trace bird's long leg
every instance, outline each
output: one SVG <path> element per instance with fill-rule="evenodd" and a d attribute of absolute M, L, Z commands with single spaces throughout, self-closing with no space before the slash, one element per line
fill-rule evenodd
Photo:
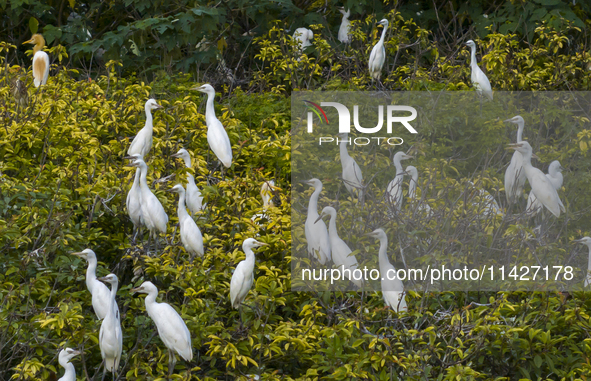
<path fill-rule="evenodd" d="M 170 379 L 175 367 L 176 359 L 174 354 L 172 350 L 168 349 L 169 355 L 169 365 L 168 363 L 169 369 L 169 376 L 168 374 L 169 379 Z"/>

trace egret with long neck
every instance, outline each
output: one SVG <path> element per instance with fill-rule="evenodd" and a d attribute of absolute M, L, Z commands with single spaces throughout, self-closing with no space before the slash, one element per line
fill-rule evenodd
<path fill-rule="evenodd" d="M 163 108 L 153 99 L 149 99 L 145 104 L 145 111 L 146 119 L 144 127 L 141 129 L 133 140 L 127 152 L 128 156 L 132 156 L 138 154 L 140 155 L 142 159 L 146 157 L 152 146 L 153 134 L 153 119 L 151 111 Z"/>
<path fill-rule="evenodd" d="M 384 45 L 385 41 L 385 38 L 389 24 L 387 19 L 383 19 L 377 24 L 383 26 L 383 30 L 381 36 L 379 40 L 373 48 L 371 52 L 368 65 L 370 74 L 372 81 L 375 80 L 379 81 L 381 74 L 382 69 L 385 62 L 386 54 Z"/>
<path fill-rule="evenodd" d="M 324 222 L 322 221 L 315 223 L 319 216 L 317 209 L 318 207 L 318 199 L 323 187 L 322 182 L 318 179 L 314 178 L 304 182 L 304 183 L 314 187 L 314 191 L 311 196 L 308 206 L 307 217 L 305 224 L 305 234 L 307 242 L 308 252 L 309 256 L 316 259 L 322 264 L 328 263 L 331 259 L 331 250 L 327 228 Z"/>
<path fill-rule="evenodd" d="M 396 170 L 396 174 L 394 178 L 388 185 L 386 192 L 386 196 L 389 202 L 396 210 L 399 209 L 402 203 L 403 193 L 402 184 L 405 171 L 402 166 L 401 161 L 411 159 L 414 157 L 400 151 L 395 154 L 393 160 L 394 165 Z"/>
<path fill-rule="evenodd" d="M 116 301 L 116 295 L 118 287 L 118 277 L 114 274 L 110 274 L 98 280 L 111 284 L 110 301 L 106 316 L 102 322 L 99 333 L 99 345 L 101 353 L 105 366 L 104 370 L 112 372 L 115 378 L 119 364 L 122 352 L 122 331 L 120 321 L 119 313 Z"/>
<path fill-rule="evenodd" d="M 340 151 L 340 157 L 342 169 L 342 177 L 345 187 L 350 194 L 355 197 L 361 202 L 363 199 L 363 178 L 361 170 L 356 161 L 349 155 L 347 146 L 349 143 L 348 133 L 338 134 Z"/>
<path fill-rule="evenodd" d="M 185 205 L 185 195 L 186 193 L 182 185 L 176 184 L 170 191 L 179 194 L 178 211 L 178 215 L 180 230 L 181 241 L 187 252 L 194 258 L 195 255 L 202 257 L 204 254 L 203 240 L 201 232 L 199 228 L 195 222 L 187 212 Z"/>
<path fill-rule="evenodd" d="M 203 198 L 200 191 L 195 182 L 194 176 L 191 173 L 187 172 L 186 200 L 186 204 L 190 212 L 193 217 L 199 212 L 204 209 Z M 171 156 L 177 158 L 183 158 L 186 168 L 192 168 L 191 157 L 190 153 L 186 149 L 182 148 L 176 153 Z"/>
<path fill-rule="evenodd" d="M 548 169 L 548 173 L 546 175 L 554 187 L 557 191 L 561 189 L 563 182 L 563 176 L 561 172 L 563 168 L 558 160 L 554 160 L 550 165 Z M 543 208 L 541 204 L 534 195 L 532 191 L 530 191 L 527 204 L 526 211 L 528 215 L 533 216 L 538 214 Z"/>
<path fill-rule="evenodd" d="M 76 374 L 74 365 L 69 361 L 74 357 L 80 354 L 82 352 L 69 348 L 65 348 L 60 351 L 59 356 L 59 364 L 65 369 L 64 375 L 57 381 L 76 381 Z"/>
<path fill-rule="evenodd" d="M 473 40 L 466 41 L 466 45 L 470 47 L 471 51 L 471 60 L 470 64 L 471 70 L 471 80 L 476 90 L 480 95 L 484 94 L 489 100 L 493 100 L 493 95 L 492 88 L 489 81 L 487 77 L 478 65 L 476 58 L 476 45 Z"/>
<path fill-rule="evenodd" d="M 511 161 L 505 173 L 504 182 L 506 196 L 507 200 L 510 204 L 518 201 L 521 197 L 526 179 L 525 173 L 522 167 L 523 158 L 521 153 L 519 151 L 515 151 L 511 159 Z M 518 126 L 517 137 L 516 143 L 523 141 L 524 119 L 519 115 L 504 121 L 513 123 Z"/>
<path fill-rule="evenodd" d="M 30 40 L 24 42 L 23 44 L 33 44 L 35 45 L 33 49 L 34 54 L 32 64 L 32 68 L 35 88 L 47 83 L 49 71 L 49 67 L 50 63 L 48 54 L 42 50 L 45 46 L 45 40 L 41 34 L 34 34 Z"/>
<path fill-rule="evenodd" d="M 345 44 L 349 44 L 351 41 L 351 35 L 349 34 L 351 21 L 350 23 L 349 19 L 350 15 L 350 10 L 345 10 L 345 7 L 340 7 L 339 12 L 343 15 L 340 27 L 338 33 L 338 37 L 339 41 Z"/>
<path fill-rule="evenodd" d="M 134 225 L 135 232 L 134 237 L 134 241 L 141 228 L 144 223 L 143 222 L 141 211 L 141 194 L 140 185 L 141 171 L 139 167 L 138 167 L 135 174 L 133 183 L 131 188 L 128 193 L 126 200 L 126 205 L 129 217 Z M 134 161 L 137 159 L 143 159 L 140 154 L 135 154 L 126 158 Z"/>

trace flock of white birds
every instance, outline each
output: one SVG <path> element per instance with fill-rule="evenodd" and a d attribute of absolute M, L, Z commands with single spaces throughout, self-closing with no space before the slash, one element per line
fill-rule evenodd
<path fill-rule="evenodd" d="M 558 218 L 564 207 L 557 192 L 562 186 L 563 178 L 559 161 L 552 162 L 547 175 L 531 165 L 532 151 L 530 144 L 522 139 L 524 120 L 520 115 L 506 121 L 518 124 L 517 142 L 509 146 L 515 151 L 505 175 L 505 191 L 509 204 L 520 201 L 526 178 L 532 189 L 528 198 L 527 213 L 533 216 L 545 208 Z M 134 241 L 143 227 L 147 228 L 150 238 L 156 240 L 161 233 L 167 233 L 168 216 L 162 205 L 147 184 L 148 164 L 144 161 L 152 146 L 153 124 L 152 111 L 163 108 L 152 98 L 145 103 L 146 122 L 132 142 L 127 152 L 131 167 L 137 168 L 132 186 L 127 196 L 126 205 L 129 216 L 135 227 Z M 101 323 L 99 343 L 105 371 L 117 372 L 122 352 L 122 331 L 116 297 L 118 279 L 114 273 L 101 278 L 96 277 L 97 259 L 93 250 L 87 249 L 74 254 L 87 260 L 86 285 L 92 296 L 92 306 Z M 337 227 L 337 211 L 328 205 L 318 214 L 318 199 L 322 189 L 322 182 L 315 178 L 304 182 L 314 188 L 308 206 L 305 230 L 309 255 L 325 265 L 331 261 L 339 268 L 357 269 L 358 263 L 347 243 L 339 237 Z M 156 325 L 159 335 L 169 352 L 169 374 L 173 371 L 176 360 L 175 352 L 188 362 L 192 359 L 191 337 L 188 328 L 176 310 L 168 304 L 156 302 L 158 291 L 155 285 L 148 281 L 131 291 L 146 294 L 145 303 L 146 311 Z M 179 183 L 169 190 L 179 195 L 178 212 L 181 242 L 191 257 L 205 255 L 202 234 L 194 218 L 205 206 L 202 196 L 193 176 L 188 172 L 186 189 Z M 210 148 L 224 167 L 229 169 L 233 158 L 230 140 L 222 124 L 216 117 L 214 106 L 215 90 L 210 84 L 193 89 L 207 94 L 206 112 L 207 140 Z M 232 307 L 240 308 L 254 281 L 254 248 L 265 244 L 249 237 L 242 245 L 246 258 L 237 265 L 230 283 L 230 299 Z M 411 177 L 408 194 L 415 201 L 419 173 L 414 165 L 403 169 L 401 161 L 414 158 L 403 152 L 396 152 L 393 161 L 396 173 L 386 190 L 387 201 L 395 210 L 401 206 L 403 199 L 403 177 L 408 173 Z M 360 167 L 347 151 L 347 134 L 339 135 L 343 182 L 348 192 L 362 203 L 365 187 Z M 40 34 L 36 34 L 26 43 L 35 44 L 32 66 L 35 88 L 47 83 L 49 72 L 49 56 L 42 50 L 46 43 Z M 368 66 L 371 79 L 379 81 L 386 58 L 385 43 L 389 22 L 385 19 L 378 22 L 383 28 L 380 38 L 371 51 Z M 382 279 L 382 290 L 385 304 L 397 312 L 407 310 L 403 283 L 399 280 Z M 465 44 L 471 48 L 471 80 L 477 92 L 492 101 L 493 93 L 489 80 L 477 64 L 475 43 L 471 40 Z M 383 229 L 377 229 L 367 235 L 380 241 L 379 266 L 382 273 L 394 268 L 387 257 L 388 239 Z M 70 360 L 81 353 L 66 347 L 59 353 L 59 364 L 66 369 L 62 381 L 75 381 L 75 370 Z M 297 51 L 301 52 L 313 43 L 314 33 L 306 28 L 297 28 L 293 36 Z M 341 7 L 342 20 L 337 39 L 344 44 L 351 43 L 349 11 Z M 266 181 L 261 190 L 264 211 L 273 204 L 271 200 L 275 182 Z M 489 193 L 481 189 L 480 194 L 489 202 L 484 214 L 503 212 Z M 183 148 L 171 157 L 183 159 L 187 169 L 192 167 L 191 154 Z M 588 246 L 591 260 L 591 237 L 586 237 L 576 241 Z M 252 217 L 256 223 L 267 215 L 263 213 Z M 431 207 L 425 203 L 420 208 L 431 214 Z M 349 279 L 360 288 L 364 285 L 360 280 Z M 328 229 L 322 219 L 330 216 Z M 587 275 L 585 285 L 591 283 L 591 275 Z M 110 291 L 105 282 L 111 285 Z"/>

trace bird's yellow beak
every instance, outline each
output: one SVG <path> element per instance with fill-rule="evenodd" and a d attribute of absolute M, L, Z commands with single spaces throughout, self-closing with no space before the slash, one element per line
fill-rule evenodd
<path fill-rule="evenodd" d="M 515 150 L 520 147 L 521 147 L 521 144 L 519 143 L 513 143 L 509 144 L 506 148 L 507 149 L 511 149 Z"/>
<path fill-rule="evenodd" d="M 202 92 L 204 90 L 203 87 L 204 86 L 201 86 L 193 88 L 190 90 L 198 91 Z"/>
<path fill-rule="evenodd" d="M 26 44 L 32 44 L 34 43 L 33 39 L 31 39 L 22 43 L 23 45 Z"/>
<path fill-rule="evenodd" d="M 74 252 L 70 253 L 71 255 L 80 256 L 84 254 L 83 252 Z"/>

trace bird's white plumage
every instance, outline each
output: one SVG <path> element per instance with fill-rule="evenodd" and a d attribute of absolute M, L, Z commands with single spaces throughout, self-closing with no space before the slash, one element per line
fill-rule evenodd
<path fill-rule="evenodd" d="M 406 173 L 410 174 L 411 178 L 409 182 L 409 189 L 408 194 L 409 198 L 415 202 L 419 202 L 419 206 L 419 210 L 425 211 L 426 215 L 431 215 L 432 211 L 430 206 L 425 202 L 420 202 L 421 200 L 417 199 L 416 191 L 418 184 L 418 171 L 416 167 L 412 166 L 407 166 L 405 170 Z"/>
<path fill-rule="evenodd" d="M 403 184 L 404 171 L 400 160 L 406 160 L 414 157 L 408 155 L 401 151 L 399 151 L 394 155 L 393 162 L 396 170 L 396 174 L 394 178 L 388 185 L 386 189 L 386 197 L 388 198 L 388 202 L 396 209 L 399 209 L 402 203 L 403 193 Z"/>
<path fill-rule="evenodd" d="M 575 242 L 583 244 L 587 246 L 589 250 L 588 257 L 588 267 L 587 272 L 584 283 L 584 287 L 588 287 L 591 283 L 591 237 L 587 237 L 589 236 L 573 241 Z"/>
<path fill-rule="evenodd" d="M 193 256 L 198 255 L 202 257 L 204 253 L 203 240 L 201 232 L 199 228 L 195 222 L 187 212 L 185 208 L 185 191 L 181 184 L 177 184 L 170 190 L 179 194 L 178 211 L 178 216 L 179 220 L 181 241 L 187 252 Z"/>
<path fill-rule="evenodd" d="M 367 235 L 377 239 L 380 241 L 379 260 L 380 273 L 382 274 L 381 286 L 384 300 L 386 305 L 398 313 L 402 311 L 407 311 L 407 304 L 405 299 L 404 286 L 401 280 L 397 278 L 393 279 L 390 277 L 384 275 L 389 273 L 392 274 L 396 274 L 396 269 L 389 261 L 387 253 L 388 243 L 388 237 L 382 229 L 377 229 Z"/>
<path fill-rule="evenodd" d="M 153 119 L 151 111 L 152 110 L 163 108 L 153 99 L 149 99 L 145 104 L 145 108 L 146 120 L 144 127 L 141 129 L 133 140 L 127 152 L 128 155 L 131 156 L 138 154 L 143 158 L 145 158 L 150 150 L 152 146 L 153 134 Z"/>
<path fill-rule="evenodd" d="M 319 216 L 317 209 L 318 207 L 318 199 L 322 189 L 322 182 L 315 178 L 312 179 L 305 182 L 305 183 L 314 187 L 314 191 L 308 204 L 307 217 L 305 224 L 305 234 L 307 242 L 308 253 L 310 257 L 317 259 L 322 264 L 327 264 L 331 259 L 331 251 L 327 228 L 324 222 L 322 221 L 315 223 Z"/>
<path fill-rule="evenodd" d="M 297 48 L 300 52 L 301 51 L 305 48 L 312 45 L 311 41 L 313 38 L 313 32 L 309 29 L 305 28 L 301 27 L 303 28 L 297 28 L 294 33 L 293 38 L 296 42 Z"/>
<path fill-rule="evenodd" d="M 230 284 L 230 300 L 233 308 L 239 308 L 240 304 L 243 302 L 251 288 L 254 281 L 254 272 L 255 256 L 252 248 L 264 245 L 266 244 L 259 242 L 252 238 L 244 240 L 242 247 L 245 254 L 246 254 L 246 258 L 239 263 L 233 273 Z"/>
<path fill-rule="evenodd" d="M 339 142 L 340 150 L 340 157 L 342 169 L 342 176 L 345 187 L 350 194 L 360 200 L 363 200 L 363 178 L 361 170 L 356 161 L 349 155 L 347 147 L 349 140 L 347 132 L 339 135 L 340 143 Z"/>
<path fill-rule="evenodd" d="M 33 71 L 34 83 L 35 87 L 39 87 L 40 85 L 44 85 L 47 83 L 49 72 L 49 57 L 47 53 L 43 51 L 39 51 L 34 54 L 33 61 Z"/>
<path fill-rule="evenodd" d="M 348 279 L 360 288 L 363 286 L 362 280 L 349 276 L 354 270 L 358 268 L 358 262 L 355 256 L 351 255 L 352 251 L 344 241 L 339 237 L 336 223 L 337 211 L 332 207 L 328 206 L 324 207 L 317 223 L 320 222 L 322 217 L 326 216 L 330 216 L 329 226 L 328 231 L 331 249 L 331 255 L 333 263 L 341 270 L 341 278 Z M 350 271 L 342 271 L 346 269 Z"/>
<path fill-rule="evenodd" d="M 470 64 L 471 70 L 471 80 L 476 90 L 479 94 L 484 94 L 489 100 L 493 100 L 493 95 L 492 88 L 490 84 L 489 80 L 485 74 L 480 68 L 477 63 L 476 58 L 476 45 L 473 40 L 466 41 L 466 45 L 470 47 L 471 51 L 471 60 Z"/>
<path fill-rule="evenodd" d="M 231 166 L 233 157 L 231 145 L 228 135 L 221 122 L 216 118 L 214 105 L 215 91 L 211 85 L 207 84 L 194 89 L 207 94 L 206 112 L 205 114 L 207 129 L 207 140 L 210 147 L 214 153 L 224 166 L 228 168 Z"/>
<path fill-rule="evenodd" d="M 492 195 L 487 191 L 481 188 L 477 188 L 471 181 L 467 182 L 470 184 L 472 188 L 478 192 L 478 195 L 474 194 L 471 197 L 472 201 L 472 205 L 478 209 L 480 217 L 483 218 L 487 218 L 491 216 L 504 215 L 502 210 Z"/>
<path fill-rule="evenodd" d="M 111 302 L 106 315 L 101 324 L 99 335 L 99 345 L 102 357 L 104 361 L 106 370 L 116 374 L 119 364 L 122 352 L 122 331 L 120 321 L 119 313 L 116 301 L 116 294 L 118 287 L 118 279 L 114 274 L 110 274 L 100 279 L 111 284 L 110 298 Z"/>
<path fill-rule="evenodd" d="M 204 209 L 205 205 L 203 202 L 203 198 L 200 191 L 195 182 L 193 175 L 187 172 L 187 181 L 188 179 L 186 190 L 186 205 L 193 216 L 198 212 Z M 183 159 L 187 168 L 192 168 L 191 159 L 191 155 L 186 149 L 182 148 L 175 154 L 171 156 L 178 157 Z"/>
<path fill-rule="evenodd" d="M 344 7 L 339 9 L 339 10 L 342 15 L 343 15 L 340 27 L 338 33 L 338 37 L 339 41 L 343 43 L 348 44 L 351 42 L 351 35 L 349 34 L 350 28 L 350 24 L 351 24 L 349 20 L 350 14 L 350 10 L 345 11 Z"/>
<path fill-rule="evenodd" d="M 385 62 L 386 54 L 384 46 L 385 37 L 389 24 L 387 19 L 382 19 L 378 24 L 384 27 L 379 41 L 376 44 L 371 51 L 368 65 L 370 74 L 372 79 L 379 80 L 383 66 Z"/>
<path fill-rule="evenodd" d="M 504 182 L 506 197 L 508 202 L 511 203 L 517 202 L 521 197 L 526 179 L 525 172 L 522 167 L 523 158 L 521 152 L 515 151 L 512 157 L 509 165 L 505 172 Z M 521 142 L 524 128 L 524 119 L 519 115 L 505 121 L 517 124 L 518 128 L 517 135 L 517 143 Z"/>
<path fill-rule="evenodd" d="M 553 214 L 558 218 L 560 215 L 561 211 L 565 211 L 564 205 L 562 203 L 555 188 L 552 183 L 542 171 L 532 166 L 531 162 L 532 152 L 532 146 L 526 141 L 522 141 L 522 142 L 510 145 L 510 147 L 519 151 L 523 156 L 523 168 L 529 183 L 535 196 L 539 201 L 543 205 Z"/>
<path fill-rule="evenodd" d="M 156 196 L 152 193 L 147 184 L 147 174 L 148 168 L 146 164 L 143 160 L 138 158 L 132 164 L 132 166 L 139 168 L 141 171 L 140 179 L 141 211 L 143 222 L 149 230 L 151 235 L 155 238 L 159 233 L 166 233 L 168 217 L 162 205 Z"/>
<path fill-rule="evenodd" d="M 546 175 L 554 187 L 558 191 L 562 187 L 563 181 L 563 176 L 561 172 L 562 168 L 558 160 L 554 160 L 550 165 L 548 169 L 548 173 Z M 531 190 L 528 197 L 526 212 L 530 215 L 535 215 L 539 213 L 543 208 L 542 204 L 536 198 Z"/>
<path fill-rule="evenodd" d="M 143 225 L 143 221 L 141 211 L 141 195 L 140 184 L 141 172 L 140 168 L 137 168 L 132 186 L 129 191 L 126 199 L 126 203 L 128 214 L 135 227 L 139 228 Z M 131 157 L 143 159 L 140 154 L 136 154 L 131 156 Z"/>
<path fill-rule="evenodd" d="M 92 303 L 93 309 L 99 320 L 103 320 L 108 311 L 109 305 L 111 301 L 111 295 L 110 291 L 106 285 L 98 280 L 96 275 L 97 259 L 95 252 L 90 249 L 86 249 L 81 252 L 71 253 L 84 259 L 89 263 L 86 272 L 86 279 L 85 281 L 88 289 L 92 296 Z"/>
<path fill-rule="evenodd" d="M 184 360 L 191 361 L 193 356 L 192 351 L 192 346 L 190 333 L 185 323 L 177 311 L 169 304 L 156 302 L 156 298 L 158 294 L 158 290 L 153 283 L 146 281 L 140 287 L 130 290 L 133 292 L 146 293 L 145 303 L 146 311 L 157 327 L 158 333 L 161 339 L 170 352 L 176 351 Z"/>
<path fill-rule="evenodd" d="M 65 369 L 65 374 L 57 381 L 76 381 L 76 375 L 74 365 L 69 361 L 74 357 L 80 354 L 80 352 L 76 350 L 70 348 L 66 348 L 61 350 L 58 357 L 58 361 L 61 366 Z"/>

